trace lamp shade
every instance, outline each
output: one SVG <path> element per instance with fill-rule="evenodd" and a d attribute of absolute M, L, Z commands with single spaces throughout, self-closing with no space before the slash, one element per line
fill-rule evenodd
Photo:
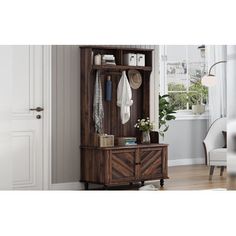
<path fill-rule="evenodd" d="M 202 76 L 204 77 L 201 79 L 202 86 L 203 85 L 207 87 L 211 87 L 216 85 L 216 76 L 212 75 L 209 74 L 209 75 Z"/>

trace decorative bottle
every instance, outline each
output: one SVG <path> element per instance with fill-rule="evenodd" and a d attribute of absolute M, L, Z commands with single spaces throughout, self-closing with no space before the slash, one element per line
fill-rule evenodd
<path fill-rule="evenodd" d="M 106 91 L 105 96 L 106 101 L 111 101 L 112 99 L 112 85 L 111 76 L 108 76 L 106 81 L 105 90 Z"/>

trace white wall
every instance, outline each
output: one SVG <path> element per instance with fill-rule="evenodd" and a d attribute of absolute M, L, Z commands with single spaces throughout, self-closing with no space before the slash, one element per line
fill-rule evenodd
<path fill-rule="evenodd" d="M 80 175 L 80 73 L 79 46 L 71 46 L 52 46 L 52 183 L 76 182 L 79 181 Z"/>
<path fill-rule="evenodd" d="M 169 154 L 168 152 L 169 165 L 176 165 L 197 164 L 204 164 L 205 160 L 203 145 L 203 141 L 206 135 L 207 131 L 207 120 L 175 120 L 169 122 L 170 127 L 166 133 L 163 142 L 169 144 Z M 161 136 L 160 139 L 161 142 Z"/>
<path fill-rule="evenodd" d="M 11 145 L 11 116 L 12 94 L 12 69 L 11 71 L 12 55 L 11 46 L 0 46 L 0 85 L 1 83 L 0 90 L 0 190 L 8 190 L 12 189 L 12 166 Z"/>
<path fill-rule="evenodd" d="M 227 46 L 227 115 L 229 119 L 236 119 L 236 111 L 235 107 L 236 95 L 236 54 L 236 46 Z"/>

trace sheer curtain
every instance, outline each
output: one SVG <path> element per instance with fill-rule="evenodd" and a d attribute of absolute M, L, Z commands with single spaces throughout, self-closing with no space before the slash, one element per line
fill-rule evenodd
<path fill-rule="evenodd" d="M 236 46 L 234 45 L 230 45 L 232 46 L 227 46 L 227 102 L 227 148 L 228 146 L 227 155 L 227 171 L 229 174 L 231 178 L 232 175 L 232 177 L 236 175 L 236 144 L 235 140 L 236 134 L 236 108 L 235 104 L 236 98 L 236 91 L 235 93 L 236 87 Z M 235 186 L 233 181 L 235 181 L 235 177 L 231 180 L 229 177 L 229 184 L 233 183 L 233 186 L 229 185 L 228 187 L 233 190 L 234 189 L 235 191 Z"/>
<path fill-rule="evenodd" d="M 215 86 L 209 88 L 209 126 L 217 119 L 221 117 L 226 117 L 227 111 L 227 95 L 226 91 L 227 87 L 226 72 L 226 63 L 222 63 L 215 66 L 212 70 L 212 74 L 216 75 L 216 78 L 217 82 Z M 208 65 L 208 69 L 216 62 L 227 59 L 227 47 L 224 45 L 210 45 L 206 47 L 207 61 Z"/>

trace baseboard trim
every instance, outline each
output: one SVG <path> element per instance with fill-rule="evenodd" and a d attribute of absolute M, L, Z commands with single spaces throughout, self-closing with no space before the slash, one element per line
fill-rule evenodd
<path fill-rule="evenodd" d="M 83 190 L 84 188 L 83 184 L 80 182 L 70 182 L 66 183 L 61 183 L 51 184 L 50 190 Z"/>
<path fill-rule="evenodd" d="M 200 164 L 204 164 L 205 162 L 205 158 L 190 158 L 188 159 L 180 159 L 172 160 L 168 160 L 168 166 L 174 166 L 189 165 Z"/>

